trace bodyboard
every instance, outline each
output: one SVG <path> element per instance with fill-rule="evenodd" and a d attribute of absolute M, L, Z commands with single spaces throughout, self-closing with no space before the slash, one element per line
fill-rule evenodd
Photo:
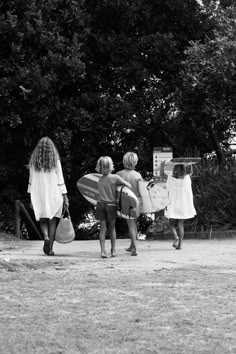
<path fill-rule="evenodd" d="M 118 186 L 116 192 L 117 190 L 117 216 L 126 219 L 136 219 L 139 215 L 139 201 L 135 194 L 132 191 L 132 190 L 125 186 Z M 97 202 L 99 198 L 98 185 L 99 178 L 103 175 L 96 173 L 92 173 L 84 176 L 80 178 L 77 182 L 77 187 L 82 195 L 93 205 L 96 206 Z"/>
<path fill-rule="evenodd" d="M 168 196 L 168 192 L 166 188 L 166 183 L 160 183 L 150 184 L 150 182 L 146 181 L 139 181 L 139 191 L 141 196 L 141 200 L 140 213 L 152 213 L 157 212 L 166 208 L 170 203 L 169 197 Z"/>
<path fill-rule="evenodd" d="M 99 198 L 98 186 L 98 182 L 101 176 L 101 174 L 95 173 L 91 174 L 88 174 L 80 178 L 77 182 L 77 187 L 82 195 L 83 195 L 83 197 L 93 205 L 96 206 L 98 198 Z"/>

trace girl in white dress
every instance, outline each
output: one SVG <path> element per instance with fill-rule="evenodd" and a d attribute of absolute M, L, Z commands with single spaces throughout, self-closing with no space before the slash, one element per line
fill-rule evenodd
<path fill-rule="evenodd" d="M 29 163 L 29 169 L 30 171 L 28 188 L 27 192 L 31 194 L 31 200 L 36 220 L 39 221 L 41 230 L 44 237 L 44 244 L 43 249 L 44 253 L 51 256 L 54 255 L 53 249 L 53 245 L 55 238 L 56 226 L 57 222 L 56 218 L 60 218 L 62 213 L 63 205 L 68 208 L 69 204 L 67 194 L 67 190 L 64 181 L 60 160 L 59 154 L 54 144 L 51 139 L 47 137 L 43 137 L 39 141 L 32 154 Z"/>
<path fill-rule="evenodd" d="M 169 219 L 169 226 L 172 233 L 174 237 L 173 247 L 179 250 L 182 248 L 182 243 L 184 236 L 184 220 L 192 218 L 196 215 L 196 211 L 193 202 L 193 195 L 190 175 L 186 173 L 185 165 L 179 164 L 174 166 L 172 176 L 164 174 L 164 162 L 161 167 L 160 174 L 166 176 L 167 180 L 166 187 L 169 193 L 169 197 L 171 202 L 167 208 L 167 216 Z M 176 225 L 178 224 L 179 236 L 176 229 Z"/>

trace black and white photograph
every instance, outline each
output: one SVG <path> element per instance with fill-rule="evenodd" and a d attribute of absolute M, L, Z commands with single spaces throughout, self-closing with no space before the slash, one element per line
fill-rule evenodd
<path fill-rule="evenodd" d="M 0 354 L 236 354 L 236 0 L 0 0 Z"/>

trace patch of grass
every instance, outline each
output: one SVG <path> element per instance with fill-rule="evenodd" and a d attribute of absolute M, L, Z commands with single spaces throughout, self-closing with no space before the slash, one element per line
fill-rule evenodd
<path fill-rule="evenodd" d="M 234 283 L 235 273 L 228 268 L 217 269 L 210 267 L 196 267 L 176 269 L 159 269 L 158 273 L 153 271 L 136 272 L 134 268 L 127 272 L 114 264 L 101 262 L 88 266 L 85 261 L 78 261 L 77 268 L 72 269 L 65 261 L 63 265 L 48 259 L 46 269 L 42 261 L 26 272 L 26 264 L 19 265 L 18 271 L 14 273 L 1 270 L 0 339 L 0 353 L 63 353 L 135 354 L 139 353 L 150 354 L 158 353 L 207 354 L 236 353 L 235 330 L 235 300 L 236 288 Z"/>

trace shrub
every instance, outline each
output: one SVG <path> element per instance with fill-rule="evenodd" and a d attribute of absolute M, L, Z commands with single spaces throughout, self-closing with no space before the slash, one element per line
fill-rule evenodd
<path fill-rule="evenodd" d="M 219 168 L 212 160 L 205 161 L 198 169 L 197 176 L 193 178 L 193 183 L 194 201 L 197 212 L 197 215 L 192 224 L 193 228 L 197 231 L 212 228 L 213 231 L 223 226 L 228 225 L 228 227 L 233 227 L 236 223 L 236 162 L 232 159 L 228 159 L 223 167 Z"/>

